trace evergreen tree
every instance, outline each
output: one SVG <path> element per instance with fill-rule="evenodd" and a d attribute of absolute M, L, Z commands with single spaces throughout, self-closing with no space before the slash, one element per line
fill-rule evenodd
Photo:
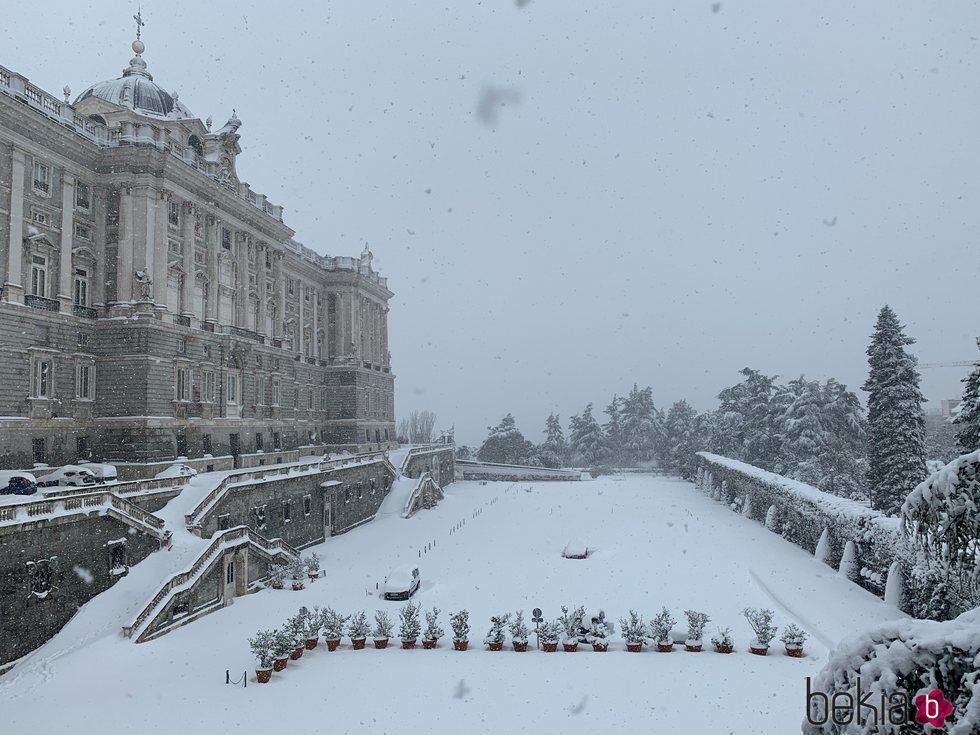
<path fill-rule="evenodd" d="M 788 393 L 794 397 L 781 418 L 781 427 L 780 455 L 774 471 L 818 487 L 822 477 L 821 459 L 825 452 L 828 438 L 824 424 L 823 397 L 820 384 L 815 381 L 808 381 L 801 377 L 790 382 Z"/>
<path fill-rule="evenodd" d="M 509 412 L 496 427 L 488 427 L 489 435 L 480 447 L 477 456 L 480 461 L 508 464 L 527 464 L 535 454 L 533 445 L 525 439 L 517 427 L 515 418 Z"/>
<path fill-rule="evenodd" d="M 623 401 L 621 417 L 624 457 L 628 466 L 635 466 L 642 462 L 648 462 L 653 459 L 657 449 L 663 446 L 663 418 L 655 406 L 652 397 L 652 389 L 648 387 L 640 390 L 635 383 L 627 398 Z"/>
<path fill-rule="evenodd" d="M 547 467 L 559 468 L 564 466 L 567 444 L 562 429 L 558 414 L 550 414 L 546 421 L 545 440 L 541 446 L 539 452 L 542 464 Z"/>
<path fill-rule="evenodd" d="M 696 452 L 702 449 L 697 424 L 698 414 L 684 399 L 673 404 L 667 414 L 664 424 L 664 431 L 666 447 L 664 458 L 665 466 L 686 479 L 694 478 L 697 460 Z"/>
<path fill-rule="evenodd" d="M 869 376 L 862 389 L 868 392 L 868 488 L 872 507 L 891 515 L 897 515 L 906 497 L 925 476 L 923 396 L 919 387 L 920 377 L 916 369 L 916 358 L 904 349 L 916 341 L 905 334 L 896 314 L 886 305 L 880 311 L 867 353 L 869 358 Z"/>
<path fill-rule="evenodd" d="M 856 499 L 868 498 L 865 480 L 867 473 L 867 421 L 857 396 L 844 385 L 831 378 L 823 385 L 825 421 L 828 436 L 821 461 L 823 477 L 818 487 L 825 492 Z"/>
<path fill-rule="evenodd" d="M 606 459 L 611 465 L 618 466 L 623 463 L 624 447 L 622 420 L 621 415 L 623 400 L 615 394 L 613 398 L 604 411 L 609 418 L 603 428 L 605 433 L 606 443 Z"/>
<path fill-rule="evenodd" d="M 598 465 L 604 457 L 606 442 L 606 438 L 601 428 L 592 414 L 592 404 L 589 403 L 580 416 L 573 417 L 570 428 L 570 448 L 576 454 L 589 466 Z"/>
<path fill-rule="evenodd" d="M 962 381 L 965 385 L 962 400 L 958 408 L 958 412 L 953 422 L 959 430 L 956 437 L 959 445 L 966 454 L 980 448 L 980 360 L 975 365 L 969 376 Z M 980 348 L 980 338 L 977 342 Z"/>

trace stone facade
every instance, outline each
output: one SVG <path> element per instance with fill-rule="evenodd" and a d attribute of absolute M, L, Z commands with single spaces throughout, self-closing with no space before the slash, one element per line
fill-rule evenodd
<path fill-rule="evenodd" d="M 239 180 L 235 170 L 241 121 L 234 115 L 216 132 L 154 84 L 138 51 L 121 78 L 93 86 L 70 105 L 33 86 L 23 75 L 0 68 L 0 468 L 26 468 L 37 462 L 61 464 L 84 458 L 141 462 L 185 456 L 234 455 L 320 444 L 358 448 L 385 446 L 394 441 L 394 382 L 388 349 L 387 315 L 392 291 L 372 267 L 372 254 L 366 247 L 359 257 L 325 257 L 295 241 L 280 208 Z"/>

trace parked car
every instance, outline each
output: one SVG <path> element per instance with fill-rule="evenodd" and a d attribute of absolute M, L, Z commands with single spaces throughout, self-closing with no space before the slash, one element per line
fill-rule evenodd
<path fill-rule="evenodd" d="M 562 553 L 563 558 L 576 559 L 585 559 L 588 555 L 588 546 L 580 541 L 569 541 Z"/>
<path fill-rule="evenodd" d="M 115 465 L 98 463 L 83 461 L 78 464 L 91 471 L 95 477 L 97 483 L 102 484 L 109 482 L 115 482 L 117 479 L 117 471 Z"/>
<path fill-rule="evenodd" d="M 420 575 L 418 567 L 412 564 L 395 567 L 385 579 L 383 594 L 385 600 L 408 600 L 420 587 Z"/>
<path fill-rule="evenodd" d="M 33 474 L 19 471 L 0 471 L 0 494 L 31 495 L 37 493 L 37 480 Z"/>
<path fill-rule="evenodd" d="M 178 463 L 171 466 L 155 475 L 155 478 L 192 477 L 199 473 L 196 470 L 185 464 Z"/>
<path fill-rule="evenodd" d="M 96 484 L 96 479 L 94 474 L 88 469 L 79 465 L 66 465 L 51 473 L 43 476 L 38 480 L 38 485 L 43 486 L 74 486 L 78 487 Z"/>

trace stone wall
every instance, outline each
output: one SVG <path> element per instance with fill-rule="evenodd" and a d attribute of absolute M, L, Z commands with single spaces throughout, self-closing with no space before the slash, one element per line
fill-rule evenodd
<path fill-rule="evenodd" d="M 525 482 L 546 481 L 577 481 L 581 479 L 581 473 L 576 470 L 553 469 L 540 467 L 528 467 L 467 461 L 456 462 L 457 476 L 464 480 L 515 481 Z"/>
<path fill-rule="evenodd" d="M 20 658 L 41 645 L 61 629 L 82 605 L 114 584 L 120 575 L 111 571 L 109 544 L 115 542 L 124 545 L 126 566 L 134 566 L 160 547 L 157 540 L 137 532 L 123 523 L 108 516 L 71 515 L 13 526 L 0 526 L 0 664 Z M 28 563 L 49 559 L 51 590 L 45 595 L 32 594 L 32 581 Z"/>
<path fill-rule="evenodd" d="M 402 472 L 406 477 L 419 478 L 424 472 L 430 472 L 437 483 L 443 487 L 454 482 L 456 476 L 455 447 L 451 444 L 444 447 L 434 448 L 430 451 L 412 452 L 406 459 Z"/>

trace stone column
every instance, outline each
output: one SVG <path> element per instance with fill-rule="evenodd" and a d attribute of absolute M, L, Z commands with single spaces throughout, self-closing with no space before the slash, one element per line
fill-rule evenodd
<path fill-rule="evenodd" d="M 256 260 L 257 264 L 257 295 L 259 303 L 258 322 L 256 329 L 260 334 L 266 335 L 267 293 L 267 270 L 265 266 L 265 256 L 268 250 L 268 245 L 265 243 L 257 244 Z"/>
<path fill-rule="evenodd" d="M 236 284 L 237 290 L 235 323 L 241 328 L 248 328 L 247 314 L 249 290 L 249 276 L 247 253 L 249 242 L 249 236 L 244 233 L 235 233 L 234 241 L 237 248 L 237 269 L 237 280 Z"/>
<path fill-rule="evenodd" d="M 381 318 L 382 352 L 382 364 L 386 366 L 390 367 L 390 360 L 388 350 L 388 317 L 389 309 L 386 305 L 382 311 Z"/>
<path fill-rule="evenodd" d="M 337 338 L 338 354 L 344 356 L 349 356 L 353 354 L 352 346 L 353 344 L 352 327 L 352 298 L 349 292 L 338 294 L 338 313 L 337 317 L 338 333 Z"/>
<path fill-rule="evenodd" d="M 168 293 L 169 257 L 168 219 L 171 194 L 165 191 L 151 191 L 148 197 L 148 227 L 147 258 L 148 266 L 152 267 L 153 295 L 153 300 L 158 309 L 163 310 L 167 308 Z M 151 244 L 149 233 L 152 222 L 153 239 Z"/>
<path fill-rule="evenodd" d="M 298 308 L 297 311 L 297 343 L 298 347 L 296 351 L 303 356 L 305 344 L 304 336 L 305 332 L 305 313 L 304 309 L 305 297 L 304 284 L 297 278 L 296 285 L 296 291 Z"/>
<path fill-rule="evenodd" d="M 195 227 L 196 215 L 194 203 L 187 201 L 182 205 L 182 217 L 183 247 L 182 268 L 184 272 L 181 297 L 182 304 L 181 315 L 187 317 L 193 317 L 195 274 L 194 257 L 195 249 Z"/>
<path fill-rule="evenodd" d="M 276 249 L 273 253 L 273 279 L 275 286 L 278 290 L 276 296 L 276 305 L 274 327 L 274 336 L 278 338 L 282 339 L 284 335 L 285 303 L 285 277 L 282 272 L 282 252 Z"/>
<path fill-rule="evenodd" d="M 319 316 L 319 293 L 314 287 L 312 297 L 312 322 L 311 339 L 313 340 L 311 353 L 317 358 L 322 357 L 317 351 L 317 345 L 321 343 L 318 338 Z"/>
<path fill-rule="evenodd" d="M 12 164 L 9 237 L 7 259 L 7 273 L 3 291 L 6 301 L 24 304 L 24 288 L 22 276 L 22 269 L 24 221 L 24 182 L 26 174 L 26 158 L 23 152 L 12 147 Z"/>
<path fill-rule="evenodd" d="M 132 302 L 134 298 L 133 289 L 134 267 L 134 207 L 132 189 L 126 185 L 120 189 L 116 282 L 116 302 Z"/>
<path fill-rule="evenodd" d="M 65 313 L 71 313 L 73 304 L 72 291 L 72 255 L 73 233 L 73 216 L 75 185 L 75 176 L 65 171 L 62 176 L 61 229 L 59 271 L 59 285 L 57 297 L 60 302 L 60 312 Z"/>
<path fill-rule="evenodd" d="M 213 215 L 207 215 L 205 222 L 205 228 L 207 247 L 207 272 L 209 284 L 207 298 L 207 319 L 212 323 L 217 323 L 217 313 L 219 286 L 219 278 L 218 255 L 220 247 L 220 221 Z"/>

